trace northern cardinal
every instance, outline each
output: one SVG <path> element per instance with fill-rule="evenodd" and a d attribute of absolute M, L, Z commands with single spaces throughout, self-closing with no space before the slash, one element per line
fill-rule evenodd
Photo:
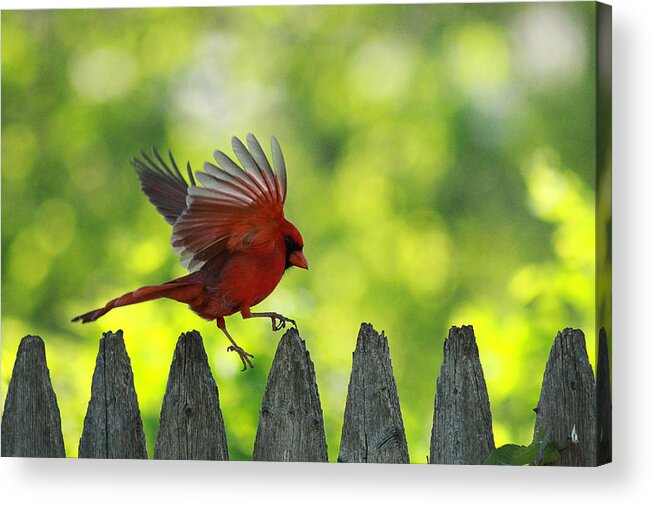
<path fill-rule="evenodd" d="M 297 228 L 285 218 L 283 208 L 286 197 L 286 169 L 283 155 L 277 139 L 271 138 L 271 151 L 275 172 L 271 167 L 263 150 L 253 134 L 247 134 L 248 149 L 236 136 L 232 140 L 232 147 L 241 167 L 221 151 L 215 151 L 214 156 L 217 165 L 208 162 L 204 163 L 204 172 L 196 171 L 195 176 L 203 186 L 197 186 L 189 162 L 187 168 L 190 185 L 184 180 L 170 150 L 169 157 L 170 167 L 154 148 L 155 161 L 142 152 L 142 160 L 132 159 L 144 193 L 172 228 L 171 245 L 190 274 L 157 286 L 146 286 L 111 300 L 103 307 L 76 317 L 72 321 L 91 322 L 117 307 L 163 298 L 167 298 L 188 304 L 195 313 L 209 321 L 214 320 L 232 344 L 227 349 L 238 353 L 244 369 L 252 366 L 251 355 L 238 346 L 227 330 L 224 317 L 239 312 L 243 318 L 261 317 L 270 318 L 273 330 L 278 330 L 295 321 L 274 312 L 251 313 L 251 308 L 271 294 L 288 268 L 292 266 L 307 269 L 308 265 L 303 249 L 303 240 Z"/>

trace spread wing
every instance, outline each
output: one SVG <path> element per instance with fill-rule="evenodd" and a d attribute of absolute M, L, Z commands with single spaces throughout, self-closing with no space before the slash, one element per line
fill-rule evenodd
<path fill-rule="evenodd" d="M 188 185 L 180 172 L 171 152 L 167 152 L 172 169 L 159 154 L 156 148 L 152 148 L 155 160 L 151 159 L 148 155 L 141 151 L 142 160 L 134 157 L 131 162 L 135 169 L 140 181 L 141 188 L 150 201 L 169 224 L 173 225 L 186 207 L 186 198 L 188 190 Z M 195 186 L 195 183 L 189 162 L 187 168 L 191 185 Z"/>
<path fill-rule="evenodd" d="M 272 156 L 275 172 L 255 136 L 248 134 L 246 139 L 248 148 L 235 136 L 232 141 L 232 147 L 240 166 L 221 151 L 215 151 L 214 156 L 217 165 L 208 162 L 204 163 L 204 172 L 195 172 L 196 178 L 203 186 L 188 186 L 183 211 L 173 224 L 172 243 L 175 252 L 180 255 L 182 264 L 192 272 L 218 257 L 236 252 L 273 246 L 277 230 L 283 219 L 283 208 L 286 196 L 286 169 L 281 149 L 276 139 L 272 138 Z"/>

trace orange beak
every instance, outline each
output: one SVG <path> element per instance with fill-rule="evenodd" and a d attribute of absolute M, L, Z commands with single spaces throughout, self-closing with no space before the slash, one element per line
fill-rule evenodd
<path fill-rule="evenodd" d="M 302 268 L 308 270 L 308 263 L 306 257 L 302 251 L 293 251 L 289 256 L 289 262 L 293 265 L 297 267 Z"/>

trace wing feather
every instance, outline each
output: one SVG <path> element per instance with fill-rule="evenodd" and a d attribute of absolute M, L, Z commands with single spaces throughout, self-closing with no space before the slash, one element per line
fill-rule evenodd
<path fill-rule="evenodd" d="M 260 163 L 260 155 L 255 153 L 247 136 L 247 142 L 249 145 L 249 151 L 237 137 L 233 137 L 232 143 L 233 149 L 238 159 L 246 170 L 254 177 L 262 188 L 267 198 L 274 202 L 277 198 L 275 188 L 275 184 L 271 185 L 271 179 L 267 173 L 267 169 Z M 256 145 L 259 146 L 256 140 Z M 261 156 L 264 158 L 264 154 Z"/>
<path fill-rule="evenodd" d="M 170 161 L 176 170 L 173 172 L 154 147 L 152 150 L 157 161 L 152 160 L 147 154 L 141 151 L 142 159 L 134 158 L 130 162 L 135 169 L 140 182 L 141 189 L 167 222 L 173 225 L 186 207 L 186 197 L 188 189 L 188 184 L 179 172 L 171 152 L 169 152 Z M 194 179 L 190 180 L 194 185 Z"/>
<path fill-rule="evenodd" d="M 264 181 L 266 187 L 270 194 L 274 195 L 274 199 L 278 197 L 277 188 L 277 179 L 271 168 L 268 160 L 258 141 L 253 134 L 249 133 L 247 136 L 247 143 L 250 152 L 258 168 L 258 170 Z"/>
<path fill-rule="evenodd" d="M 240 203 L 246 205 L 253 204 L 254 199 L 237 187 L 220 180 L 207 173 L 201 172 L 197 172 L 196 175 L 197 179 L 203 184 L 205 188 L 218 194 L 226 200 L 236 203 Z"/>
<path fill-rule="evenodd" d="M 272 157 L 278 173 L 273 171 L 265 154 L 256 138 L 250 133 L 247 137 L 248 148 L 235 136 L 232 142 L 233 151 L 241 166 L 222 151 L 215 151 L 214 158 L 217 165 L 207 162 L 203 166 L 204 172 L 196 171 L 195 176 L 203 186 L 191 186 L 187 189 L 186 206 L 181 215 L 173 225 L 172 244 L 174 251 L 181 257 L 181 263 L 191 271 L 198 270 L 207 263 L 237 252 L 274 247 L 278 229 L 284 217 L 283 208 L 286 192 L 286 172 L 284 160 L 277 141 L 272 138 Z"/>
<path fill-rule="evenodd" d="M 224 181 L 226 184 L 230 184 L 236 186 L 243 192 L 253 199 L 256 199 L 260 194 L 259 188 L 253 187 L 247 183 L 245 179 L 233 175 L 208 162 L 205 162 L 203 167 L 205 172 L 220 180 Z"/>
<path fill-rule="evenodd" d="M 168 155 L 171 163 L 178 178 L 182 180 L 184 180 L 184 179 L 180 171 L 172 154 L 171 150 L 168 150 Z M 194 183 L 193 179 L 191 180 L 193 185 Z"/>
<path fill-rule="evenodd" d="M 284 203 L 286 198 L 287 180 L 285 160 L 279 144 L 276 138 L 272 136 L 271 140 L 272 150 L 272 159 L 277 178 L 279 191 L 282 196 L 282 202 Z"/>

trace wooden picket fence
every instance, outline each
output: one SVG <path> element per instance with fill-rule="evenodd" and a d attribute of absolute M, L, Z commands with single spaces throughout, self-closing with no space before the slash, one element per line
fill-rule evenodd
<path fill-rule="evenodd" d="M 596 382 L 586 351 L 583 331 L 567 329 L 557 334 L 548 359 L 536 415 L 533 439 L 540 437 L 561 451 L 552 465 L 593 466 L 610 461 L 610 381 L 605 332 L 600 333 Z M 322 411 L 313 363 L 298 330 L 289 329 L 280 340 L 268 378 L 260 412 L 252 460 L 327 462 L 327 449 Z M 429 461 L 436 464 L 482 464 L 495 449 L 489 399 L 472 326 L 452 327 L 444 344 L 444 358 L 437 381 Z M 353 357 L 338 462 L 409 463 L 408 449 L 386 336 L 362 323 Z M 200 334 L 195 331 L 181 334 L 175 350 L 162 407 L 154 454 L 154 459 L 228 460 L 229 456 L 217 385 L 211 372 Z M 130 364 L 121 331 L 105 333 L 101 339 L 78 454 L 80 458 L 147 459 L 146 441 Z M 65 457 L 59 409 L 46 362 L 44 342 L 37 336 L 25 336 L 20 344 L 2 415 L 1 456 L 46 457 Z"/>

